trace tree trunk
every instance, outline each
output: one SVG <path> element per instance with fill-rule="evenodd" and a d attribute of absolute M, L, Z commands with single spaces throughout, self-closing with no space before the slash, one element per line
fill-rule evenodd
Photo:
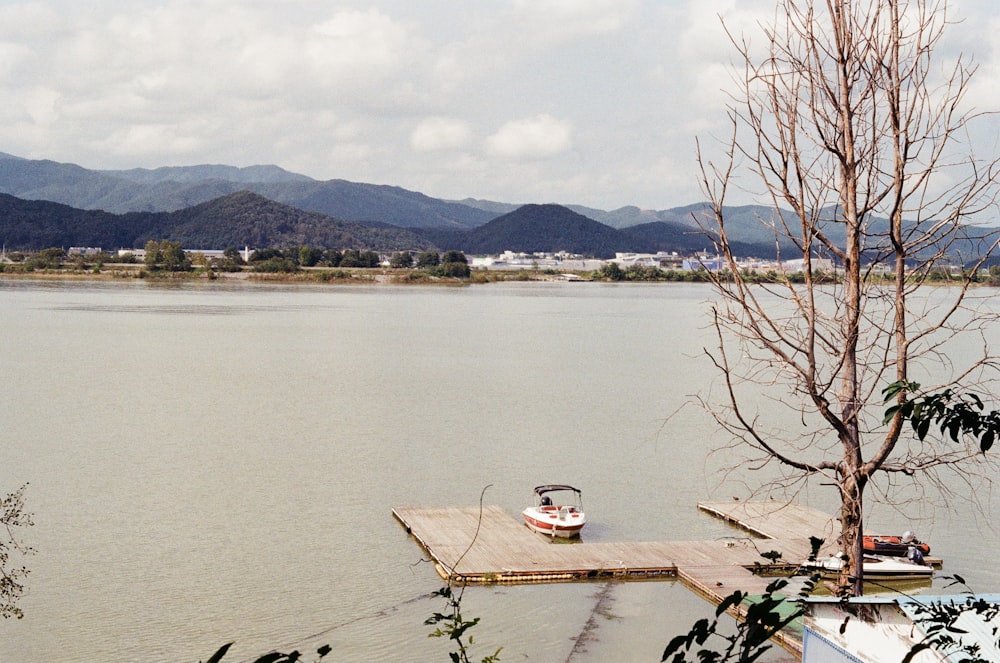
<path fill-rule="evenodd" d="M 840 520 L 841 526 L 841 534 L 840 543 L 843 551 L 847 556 L 839 574 L 837 593 L 841 596 L 862 595 L 863 591 L 863 503 L 864 481 L 859 479 L 856 470 L 845 467 L 841 480 L 842 484 L 842 494 Z"/>

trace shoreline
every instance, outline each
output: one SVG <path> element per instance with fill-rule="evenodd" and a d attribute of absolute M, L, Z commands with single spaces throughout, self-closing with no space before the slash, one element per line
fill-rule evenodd
<path fill-rule="evenodd" d="M 92 270 L 66 270 L 0 271 L 0 281 L 36 280 L 41 281 L 180 283 L 214 283 L 298 284 L 305 285 L 406 285 L 452 287 L 467 287 L 473 285 L 507 282 L 585 282 L 593 280 L 590 274 L 577 273 L 555 274 L 537 271 L 474 271 L 469 278 L 443 277 L 430 275 L 425 272 L 384 269 L 321 269 L 309 268 L 292 273 L 250 272 L 219 272 L 208 270 L 197 270 L 186 272 L 151 272 L 137 266 L 123 265 L 96 272 Z"/>
<path fill-rule="evenodd" d="M 217 271 L 200 267 L 187 271 L 150 270 L 145 265 L 114 263 L 104 269 L 52 268 L 28 270 L 4 269 L 5 264 L 0 262 L 0 282 L 18 280 L 92 282 L 141 282 L 154 284 L 209 283 L 227 283 L 350 286 L 407 286 L 462 287 L 514 282 L 563 283 L 592 282 L 610 284 L 676 284 L 711 283 L 710 278 L 703 276 L 677 278 L 677 273 L 660 271 L 657 277 L 612 279 L 591 271 L 558 271 L 551 269 L 489 270 L 480 268 L 471 271 L 468 277 L 436 276 L 420 269 L 307 267 L 293 272 Z M 933 279 L 919 285 L 931 287 L 952 287 L 995 288 L 1000 286 L 998 282 Z M 763 279 L 757 282 L 749 279 L 747 283 L 771 284 L 785 282 L 780 280 Z M 891 286 L 895 281 L 888 279 L 883 281 L 871 281 L 869 285 Z M 816 283 L 819 288 L 831 283 Z"/>

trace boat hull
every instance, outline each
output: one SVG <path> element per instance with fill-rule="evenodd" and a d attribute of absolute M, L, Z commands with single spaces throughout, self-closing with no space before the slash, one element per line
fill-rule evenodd
<path fill-rule="evenodd" d="M 934 568 L 897 558 L 865 555 L 862 566 L 863 580 L 884 580 L 898 578 L 930 578 Z M 839 558 L 833 556 L 832 558 L 815 562 L 807 565 L 818 569 L 824 576 L 836 576 L 840 571 L 844 562 Z"/>
<path fill-rule="evenodd" d="M 561 510 L 554 507 L 528 507 L 522 513 L 526 526 L 533 531 L 549 536 L 563 538 L 571 538 L 579 535 L 586 522 L 584 514 L 577 510 Z"/>

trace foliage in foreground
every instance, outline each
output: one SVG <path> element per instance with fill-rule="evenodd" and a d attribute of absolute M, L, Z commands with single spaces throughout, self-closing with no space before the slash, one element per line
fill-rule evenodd
<path fill-rule="evenodd" d="M 297 650 L 287 654 L 276 652 L 266 654 L 254 660 L 253 663 L 295 663 L 303 661 L 302 656 Z M 234 643 L 230 642 L 222 646 L 204 663 L 219 663 Z M 331 649 L 329 645 L 324 645 L 317 650 L 317 657 L 314 661 L 319 661 L 329 653 Z"/>
<path fill-rule="evenodd" d="M 5 496 L 0 502 L 0 524 L 7 532 L 7 537 L 0 537 L 0 616 L 6 619 L 12 617 L 23 619 L 23 613 L 17 604 L 24 592 L 24 581 L 29 572 L 26 566 L 17 566 L 10 558 L 15 551 L 23 556 L 31 554 L 35 551 L 19 540 L 15 534 L 16 528 L 33 526 L 32 514 L 25 510 L 24 493 L 28 484 L 24 484 L 17 490 Z"/>
<path fill-rule="evenodd" d="M 810 594 L 821 576 L 817 572 L 808 575 L 797 595 L 799 600 L 791 611 L 781 609 L 791 600 L 780 593 L 789 583 L 788 578 L 778 578 L 769 583 L 764 594 L 746 605 L 744 619 L 737 620 L 735 632 L 727 634 L 720 631 L 720 619 L 729 609 L 743 606 L 749 595 L 737 589 L 722 601 L 715 612 L 714 619 L 699 619 L 687 634 L 675 636 L 668 644 L 660 660 L 672 663 L 722 663 L 733 661 L 752 663 L 772 647 L 770 639 L 803 614 L 802 600 Z M 824 540 L 810 536 L 811 551 L 808 560 L 815 561 Z M 768 552 L 761 555 L 772 562 L 780 557 L 780 553 Z M 721 642 L 721 648 L 717 650 L 703 646 L 710 641 Z"/>
<path fill-rule="evenodd" d="M 461 610 L 462 590 L 455 594 L 449 584 L 434 594 L 447 600 L 447 608 L 445 612 L 435 612 L 424 624 L 438 626 L 428 637 L 446 637 L 454 642 L 457 650 L 448 654 L 454 663 L 472 663 L 470 656 L 470 648 L 475 643 L 471 634 L 465 639 L 467 631 L 479 623 L 479 617 L 467 621 L 462 615 Z M 483 658 L 480 663 L 495 663 L 500 660 L 498 655 L 503 648 L 498 648 L 494 653 Z"/>
<path fill-rule="evenodd" d="M 956 600 L 937 600 L 926 603 L 919 603 L 914 607 L 915 620 L 922 628 L 926 634 L 922 640 L 914 645 L 904 658 L 902 663 L 909 663 L 923 650 L 936 650 L 955 663 L 991 663 L 992 658 L 984 658 L 980 646 L 976 643 L 965 643 L 962 637 L 969 632 L 958 623 L 963 617 L 978 618 L 988 623 L 993 622 L 1000 614 L 1000 604 L 991 603 L 972 595 L 962 577 L 954 573 L 953 581 L 949 586 L 960 584 L 966 587 L 967 593 Z"/>

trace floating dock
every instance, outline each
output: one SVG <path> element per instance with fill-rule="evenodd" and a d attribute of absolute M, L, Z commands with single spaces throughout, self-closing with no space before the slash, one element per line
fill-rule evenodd
<path fill-rule="evenodd" d="M 393 508 L 393 515 L 429 554 L 442 578 L 474 583 L 571 581 L 604 578 L 641 579 L 681 577 L 694 584 L 714 587 L 726 594 L 737 588 L 761 593 L 769 581 L 748 571 L 769 566 L 778 571 L 794 567 L 809 557 L 809 535 L 828 538 L 834 523 L 829 515 L 801 505 L 752 502 L 698 504 L 701 509 L 769 539 L 765 541 L 737 537 L 706 541 L 634 542 L 560 542 L 535 533 L 498 506 L 472 507 Z M 772 550 L 782 553 L 779 562 L 770 565 L 759 553 Z M 705 595 L 718 593 L 714 590 L 699 591 Z M 730 584 L 737 576 L 742 582 Z M 823 550 L 832 554 L 832 545 Z"/>
<path fill-rule="evenodd" d="M 568 542 L 550 539 L 531 530 L 498 506 L 408 508 L 394 507 L 392 514 L 423 547 L 443 579 L 469 583 L 518 583 L 590 580 L 612 578 L 625 580 L 678 579 L 691 590 L 716 605 L 736 589 L 751 595 L 763 594 L 772 579 L 754 571 L 784 572 L 796 568 L 811 552 L 809 536 L 825 539 L 819 555 L 828 556 L 837 551 L 835 540 L 840 526 L 832 516 L 807 506 L 771 501 L 698 503 L 698 508 L 761 538 L 735 536 L 706 541 L 634 542 Z M 780 634 L 775 638 L 787 649 L 799 652 L 801 644 Z M 780 553 L 778 561 L 770 564 L 760 553 L 772 551 Z M 743 617 L 744 607 L 738 606 L 729 612 L 738 618 Z M 940 560 L 927 560 L 940 566 Z"/>

